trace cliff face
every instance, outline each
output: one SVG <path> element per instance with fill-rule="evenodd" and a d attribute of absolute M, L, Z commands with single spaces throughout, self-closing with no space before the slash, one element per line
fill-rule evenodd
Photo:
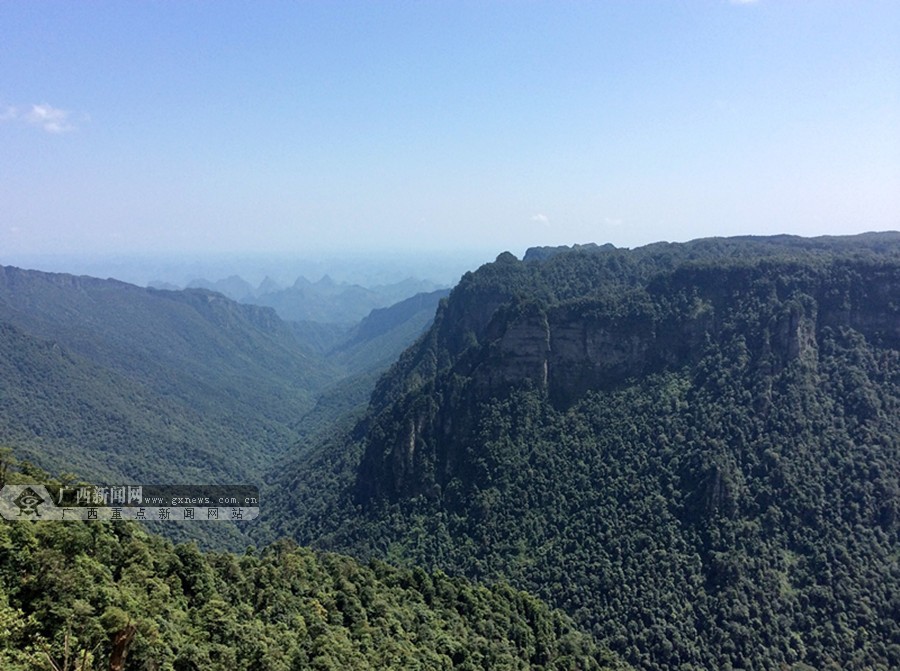
<path fill-rule="evenodd" d="M 692 369 L 712 348 L 741 352 L 759 378 L 777 374 L 799 359 L 814 369 L 825 333 L 851 331 L 882 347 L 900 348 L 900 263 L 876 258 L 855 259 L 839 257 L 823 260 L 769 259 L 681 265 L 652 275 L 646 282 L 586 283 L 597 288 L 584 295 L 554 301 L 552 289 L 539 282 L 547 261 L 523 263 L 507 256 L 463 279 L 439 314 L 433 332 L 395 367 L 392 382 L 381 386 L 390 402 L 374 397 L 370 432 L 357 486 L 358 500 L 432 493 L 453 477 L 475 477 L 470 463 L 478 448 L 470 431 L 478 404 L 522 388 L 537 389 L 559 410 L 565 410 L 591 390 L 610 390 L 655 373 Z M 567 263 L 564 252 L 549 257 L 557 266 Z"/>
<path fill-rule="evenodd" d="M 829 269 L 779 288 L 772 275 L 784 270 L 776 267 L 731 272 L 713 269 L 684 278 L 671 276 L 656 281 L 653 286 L 618 301 L 592 300 L 547 307 L 532 305 L 514 311 L 496 309 L 481 333 L 482 344 L 472 363 L 459 365 L 456 370 L 472 377 L 480 396 L 496 396 L 513 386 L 528 384 L 545 390 L 557 406 L 564 407 L 591 389 L 608 389 L 646 374 L 689 365 L 703 354 L 705 344 L 741 335 L 759 364 L 781 369 L 800 356 L 813 359 L 824 329 L 851 329 L 882 345 L 896 347 L 900 341 L 900 274 L 897 267 L 859 266 L 845 284 L 836 284 Z"/>

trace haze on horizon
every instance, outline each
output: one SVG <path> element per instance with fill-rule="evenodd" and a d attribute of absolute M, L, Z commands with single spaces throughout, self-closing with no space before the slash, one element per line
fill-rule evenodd
<path fill-rule="evenodd" d="M 31 255 L 68 254 L 366 253 L 393 250 L 509 250 L 519 255 L 529 246 L 597 242 L 628 246 L 717 235 L 772 234 L 831 235 L 900 228 L 900 4 L 893 2 L 823 2 L 698 0 L 691 2 L 542 2 L 0 3 L 0 264 Z"/>

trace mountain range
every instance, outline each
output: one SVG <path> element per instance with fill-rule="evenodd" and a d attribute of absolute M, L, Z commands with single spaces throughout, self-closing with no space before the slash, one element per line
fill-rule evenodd
<path fill-rule="evenodd" d="M 426 328 L 442 294 L 422 297 L 381 311 L 353 326 L 303 325 L 282 321 L 272 308 L 241 304 L 203 288 L 178 291 L 147 289 L 117 281 L 0 267 L 0 391 L 4 400 L 0 421 L 0 440 L 16 446 L 18 454 L 56 472 L 69 471 L 95 479 L 158 482 L 218 482 L 259 481 L 277 458 L 293 448 L 303 433 L 303 417 L 317 405 L 319 395 L 351 375 L 368 380 Z M 319 339 L 309 337 L 318 328 Z"/>
<path fill-rule="evenodd" d="M 893 233 L 839 238 L 777 238 L 711 239 L 626 250 L 593 246 L 530 249 L 521 262 L 509 253 L 463 277 L 439 310 L 431 329 L 378 381 L 365 417 L 281 471 L 280 486 L 293 499 L 289 513 L 269 522 L 271 535 L 288 534 L 315 546 L 445 570 L 485 581 L 507 580 L 558 605 L 638 669 L 898 668 L 900 660 L 900 235 Z"/>
<path fill-rule="evenodd" d="M 636 669 L 900 669 L 900 233 L 857 236 L 715 238 L 626 249 L 594 245 L 529 249 L 521 260 L 508 253 L 463 276 L 449 294 L 434 291 L 370 313 L 354 324 L 284 320 L 271 308 L 238 303 L 206 289 L 165 291 L 82 277 L 0 268 L 0 439 L 56 473 L 75 469 L 81 477 L 200 477 L 261 482 L 264 514 L 239 537 L 272 549 L 263 561 L 173 552 L 207 578 L 219 615 L 206 609 L 187 640 L 210 622 L 228 622 L 232 612 L 256 613 L 259 636 L 283 647 L 277 616 L 250 601 L 251 587 L 303 564 L 312 580 L 326 580 L 312 558 L 280 544 L 285 536 L 317 550 L 355 556 L 323 563 L 339 583 L 317 601 L 352 633 L 329 630 L 329 663 L 367 659 L 357 623 L 385 612 L 351 596 L 373 581 L 393 580 L 379 562 L 389 561 L 427 602 L 447 575 L 459 593 L 475 583 L 526 591 L 562 611 L 587 638 L 565 649 L 590 652 L 583 657 L 537 657 L 527 629 L 506 618 L 497 639 L 514 641 L 508 668 L 571 668 L 616 662 L 598 651 L 606 647 Z M 455 658 L 452 645 L 437 645 L 441 667 L 491 668 L 491 661 Z M 173 587 L 178 609 L 190 610 L 190 570 Z M 225 638 L 200 643 L 193 659 L 225 654 Z M 309 600 L 283 607 L 310 623 L 319 609 Z M 171 580 L 178 571 L 174 558 L 146 580 Z M 437 607 L 471 615 L 470 606 L 438 600 Z M 276 604 L 293 599 L 275 589 L 264 593 Z M 372 565 L 375 575 L 339 582 Z M 574 641 L 566 623 L 553 639 Z M 211 538 L 203 543 L 235 545 L 236 538 Z M 476 622 L 494 621 L 489 609 L 477 611 Z M 116 576 L 128 563 L 110 557 Z M 21 586 L 6 588 L 23 605 Z"/>
<path fill-rule="evenodd" d="M 236 274 L 214 282 L 202 278 L 189 282 L 186 288 L 202 288 L 220 293 L 238 302 L 272 307 L 283 320 L 290 321 L 328 323 L 351 325 L 366 317 L 373 310 L 388 307 L 417 294 L 434 292 L 444 288 L 431 281 L 408 278 L 399 282 L 369 287 L 345 282 L 337 282 L 326 274 L 315 283 L 300 275 L 291 286 L 283 287 L 269 277 L 265 278 L 257 288 Z M 166 284 L 159 288 L 178 289 L 176 285 Z"/>

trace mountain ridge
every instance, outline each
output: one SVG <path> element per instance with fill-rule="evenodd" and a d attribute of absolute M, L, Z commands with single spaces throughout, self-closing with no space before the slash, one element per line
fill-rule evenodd
<path fill-rule="evenodd" d="M 900 234 L 887 234 L 821 240 L 718 239 L 630 250 L 579 248 L 521 262 L 508 253 L 464 277 L 438 312 L 433 326 L 378 382 L 366 415 L 341 441 L 330 441 L 281 477 L 293 487 L 295 518 L 279 528 L 321 547 L 434 567 L 484 580 L 506 579 L 559 605 L 637 668 L 885 668 L 900 665 L 897 552 L 900 547 L 900 352 Z"/>

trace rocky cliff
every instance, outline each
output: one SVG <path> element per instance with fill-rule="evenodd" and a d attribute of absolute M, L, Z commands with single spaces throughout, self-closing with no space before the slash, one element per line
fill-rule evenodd
<path fill-rule="evenodd" d="M 475 478 L 470 456 L 477 451 L 470 434 L 478 404 L 522 388 L 537 389 L 562 411 L 591 391 L 612 389 L 644 376 L 693 366 L 713 347 L 742 353 L 756 376 L 773 375 L 800 358 L 815 366 L 823 333 L 851 331 L 880 346 L 900 348 L 900 267 L 896 247 L 879 238 L 851 238 L 829 243 L 778 245 L 764 239 L 745 243 L 744 252 L 722 259 L 722 245 L 740 250 L 743 243 L 716 241 L 714 261 L 704 253 L 711 241 L 628 252 L 606 246 L 527 253 L 525 262 L 503 253 L 496 262 L 466 275 L 439 311 L 431 332 L 404 356 L 376 391 L 366 426 L 366 451 L 357 481 L 357 500 L 414 495 L 436 496 L 451 478 Z"/>

